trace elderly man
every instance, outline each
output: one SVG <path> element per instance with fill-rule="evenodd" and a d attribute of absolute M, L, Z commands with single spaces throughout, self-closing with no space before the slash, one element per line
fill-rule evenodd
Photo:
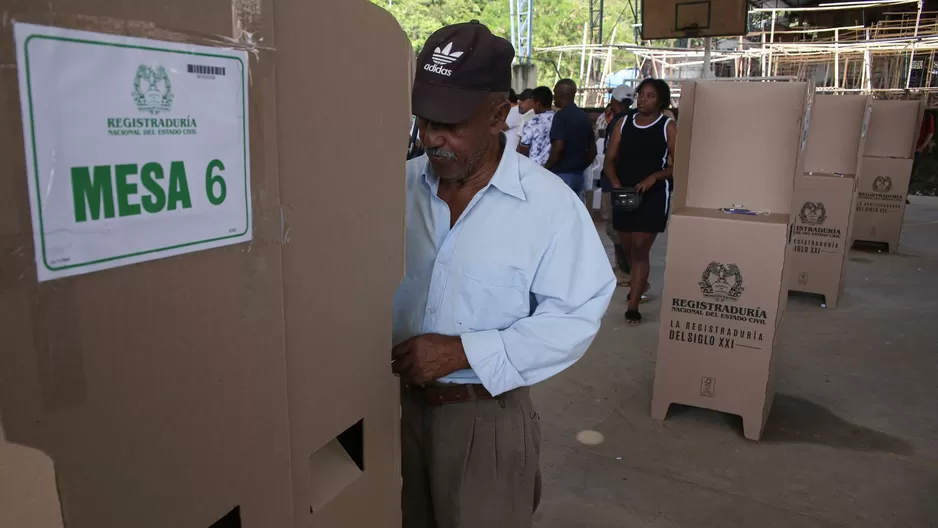
<path fill-rule="evenodd" d="M 502 129 L 509 107 L 507 100 L 514 52 L 507 40 L 493 36 L 487 28 L 475 21 L 443 28 L 429 38 L 419 56 L 412 97 L 426 154 L 407 163 L 406 273 L 394 301 L 392 368 L 402 381 L 402 427 L 403 515 L 405 528 L 529 528 L 541 493 L 538 460 L 540 428 L 527 388 L 561 372 L 580 358 L 593 340 L 616 285 L 597 232 L 583 204 L 560 179 L 506 147 Z"/>

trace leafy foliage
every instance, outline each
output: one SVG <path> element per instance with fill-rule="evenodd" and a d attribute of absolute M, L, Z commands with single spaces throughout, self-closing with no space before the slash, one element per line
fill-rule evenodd
<path fill-rule="evenodd" d="M 488 26 L 493 33 L 509 39 L 511 33 L 509 0 L 371 0 L 374 4 L 384 7 L 396 18 L 418 53 L 426 39 L 436 30 L 443 26 L 475 19 Z M 589 0 L 534 0 L 533 48 L 540 48 L 582 43 L 584 26 L 589 20 Z M 603 20 L 605 44 L 609 42 L 613 27 L 617 28 L 616 42 L 635 42 L 634 21 L 632 5 L 640 0 L 606 0 Z M 579 53 L 564 53 L 562 61 L 559 53 L 535 52 L 533 59 L 538 66 L 543 83 L 555 77 L 579 77 Z M 616 52 L 615 61 L 618 67 L 633 66 L 631 53 Z"/>

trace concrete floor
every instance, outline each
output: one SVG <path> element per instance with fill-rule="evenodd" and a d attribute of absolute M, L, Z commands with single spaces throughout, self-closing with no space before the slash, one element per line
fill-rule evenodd
<path fill-rule="evenodd" d="M 702 409 L 673 406 L 664 423 L 649 418 L 660 304 L 656 299 L 642 306 L 646 322 L 637 328 L 624 326 L 625 288 L 618 289 L 597 340 L 582 361 L 561 375 L 535 388 L 534 395 L 543 427 L 542 466 L 545 492 L 535 522 L 538 528 L 665 527 L 938 527 L 938 198 L 913 198 L 915 203 L 907 209 L 899 254 L 852 250 L 848 265 L 844 298 L 837 310 L 824 309 L 814 297 L 791 296 L 778 343 L 777 397 L 760 443 L 744 440 L 740 418 Z M 662 238 L 653 252 L 652 293 L 659 297 L 666 244 Z M 606 440 L 596 447 L 579 444 L 575 435 L 583 429 L 602 432 Z"/>

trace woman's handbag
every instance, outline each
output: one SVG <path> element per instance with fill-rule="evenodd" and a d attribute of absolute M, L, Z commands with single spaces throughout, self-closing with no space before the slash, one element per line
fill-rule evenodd
<path fill-rule="evenodd" d="M 641 206 L 642 196 L 634 187 L 614 189 L 613 188 L 611 197 L 614 211 L 634 212 Z"/>

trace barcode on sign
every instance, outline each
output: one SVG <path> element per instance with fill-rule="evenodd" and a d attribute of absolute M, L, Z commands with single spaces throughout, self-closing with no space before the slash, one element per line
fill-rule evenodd
<path fill-rule="evenodd" d="M 224 76 L 225 74 L 225 68 L 223 67 L 200 65 L 194 65 L 190 64 L 187 68 L 189 73 L 201 75 Z"/>

